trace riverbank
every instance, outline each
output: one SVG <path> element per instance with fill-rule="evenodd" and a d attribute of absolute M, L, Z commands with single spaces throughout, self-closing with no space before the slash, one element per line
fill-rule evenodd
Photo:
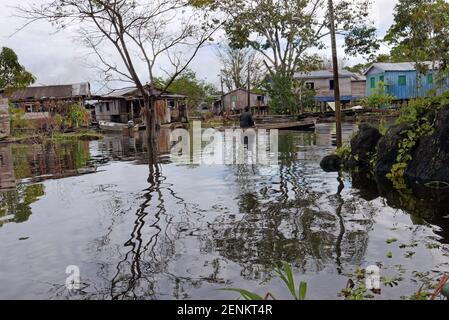
<path fill-rule="evenodd" d="M 320 164 L 325 171 L 337 171 L 342 168 L 349 171 L 360 170 L 366 170 L 370 172 L 376 177 L 390 180 L 396 189 L 406 189 L 414 185 L 422 185 L 430 189 L 449 189 L 449 142 L 447 138 L 449 134 L 449 94 L 441 96 L 416 100 L 402 109 L 396 123 L 389 128 L 377 128 L 368 123 L 362 123 L 350 142 L 338 150 L 335 154 L 325 157 Z"/>
<path fill-rule="evenodd" d="M 0 144 L 9 144 L 13 143 L 26 144 L 34 144 L 41 143 L 45 141 L 77 140 L 90 141 L 103 139 L 105 135 L 101 132 L 93 130 L 75 130 L 77 131 L 65 132 L 39 133 L 35 133 L 19 134 L 7 137 L 0 140 Z"/>

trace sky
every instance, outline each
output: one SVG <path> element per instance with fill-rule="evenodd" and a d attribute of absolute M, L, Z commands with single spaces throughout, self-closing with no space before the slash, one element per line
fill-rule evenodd
<path fill-rule="evenodd" d="M 90 81 L 94 92 L 102 89 L 101 75 L 91 66 L 95 62 L 87 49 L 76 40 L 76 30 L 67 30 L 56 33 L 54 27 L 48 23 L 42 22 L 32 24 L 25 29 L 17 33 L 14 32 L 23 24 L 23 20 L 14 16 L 16 6 L 42 2 L 48 0 L 0 0 L 0 47 L 6 46 L 11 48 L 18 54 L 20 63 L 23 65 L 37 77 L 37 85 L 63 84 Z M 220 66 L 217 56 L 217 46 L 210 45 L 201 49 L 189 67 L 196 72 L 198 78 L 214 84 L 218 87 Z M 393 21 L 393 9 L 398 0 L 373 0 L 372 15 L 378 29 L 379 36 L 383 36 Z M 349 64 L 364 61 L 360 59 L 352 59 Z M 330 56 L 330 50 L 320 53 L 325 56 Z M 163 72 L 158 69 L 158 74 L 163 76 Z M 382 51 L 389 50 L 383 46 Z M 344 55 L 341 48 L 340 56 Z"/>

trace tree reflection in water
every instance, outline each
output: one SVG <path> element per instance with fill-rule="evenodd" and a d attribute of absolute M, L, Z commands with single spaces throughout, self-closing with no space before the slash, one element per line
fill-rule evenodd
<path fill-rule="evenodd" d="M 341 177 L 338 178 L 338 192 L 334 196 L 318 191 L 309 175 L 306 162 L 298 161 L 298 155 L 301 151 L 298 145 L 307 146 L 297 142 L 292 134 L 280 140 L 280 156 L 278 169 L 247 165 L 233 166 L 229 168 L 235 175 L 238 186 L 240 217 L 232 216 L 220 216 L 212 226 L 212 235 L 216 249 L 224 257 L 242 266 L 242 275 L 247 279 L 261 279 L 265 281 L 271 279 L 274 262 L 283 260 L 293 264 L 302 272 L 319 272 L 329 265 L 335 265 L 340 274 L 344 264 L 358 265 L 363 259 L 368 241 L 368 233 L 373 223 L 373 209 L 367 205 L 363 213 L 357 211 L 358 206 L 349 199 L 345 202 L 341 194 L 344 186 Z M 344 224 L 346 216 L 351 218 L 351 228 L 347 229 Z M 312 145 L 314 141 L 305 141 Z"/>

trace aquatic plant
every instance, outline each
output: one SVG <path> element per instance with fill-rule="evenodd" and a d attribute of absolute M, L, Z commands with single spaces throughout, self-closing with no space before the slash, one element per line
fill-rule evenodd
<path fill-rule="evenodd" d="M 292 268 L 286 261 L 282 261 L 280 266 L 276 266 L 274 270 L 280 279 L 281 279 L 288 289 L 290 294 L 294 300 L 305 300 L 307 292 L 307 282 L 300 282 L 296 285 Z M 237 292 L 246 300 L 266 300 L 269 298 L 276 299 L 271 293 L 268 293 L 263 297 L 253 292 L 244 289 L 232 288 L 225 288 L 220 290 Z"/>

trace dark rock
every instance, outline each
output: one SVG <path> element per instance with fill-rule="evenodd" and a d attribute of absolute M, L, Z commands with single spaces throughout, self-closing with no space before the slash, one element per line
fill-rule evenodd
<path fill-rule="evenodd" d="M 371 159 L 374 154 L 375 154 L 377 145 L 382 136 L 378 129 L 368 124 L 364 123 L 359 126 L 359 130 L 355 136 L 351 140 L 351 156 L 348 165 L 350 167 L 368 167 Z"/>
<path fill-rule="evenodd" d="M 405 177 L 409 182 L 414 183 L 441 182 L 449 183 L 449 107 L 448 107 L 439 111 L 436 117 L 435 126 L 435 132 L 430 136 L 424 137 L 420 139 L 412 155 L 412 158 L 405 173 Z"/>
<path fill-rule="evenodd" d="M 325 171 L 328 172 L 336 172 L 340 170 L 341 160 L 339 156 L 335 155 L 329 155 L 325 157 L 324 157 L 320 163 L 321 168 Z"/>
<path fill-rule="evenodd" d="M 390 173 L 393 165 L 397 162 L 397 158 L 399 146 L 400 141 L 404 138 L 405 132 L 412 127 L 408 124 L 400 124 L 391 126 L 386 134 L 380 139 L 377 145 L 377 161 L 375 169 L 376 176 L 380 176 L 385 177 L 386 174 Z"/>

